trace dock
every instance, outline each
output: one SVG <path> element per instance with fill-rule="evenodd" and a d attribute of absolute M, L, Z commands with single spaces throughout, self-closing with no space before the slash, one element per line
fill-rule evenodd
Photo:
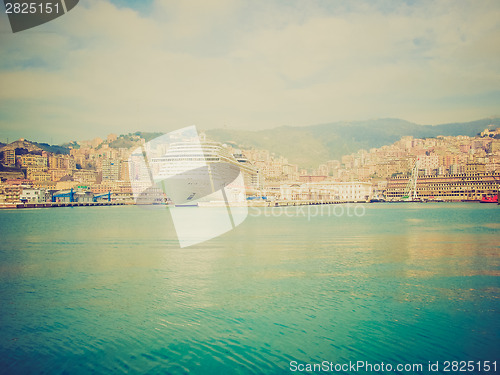
<path fill-rule="evenodd" d="M 336 201 L 330 200 L 326 201 L 322 200 L 277 200 L 275 201 L 265 202 L 267 207 L 280 207 L 293 206 L 316 205 L 325 205 L 338 204 L 359 203 L 368 203 L 365 201 Z"/>
<path fill-rule="evenodd" d="M 97 206 L 115 206 L 126 205 L 122 202 L 47 202 L 43 203 L 23 203 L 1 204 L 0 209 L 12 209 L 35 208 L 46 208 L 69 207 Z"/>

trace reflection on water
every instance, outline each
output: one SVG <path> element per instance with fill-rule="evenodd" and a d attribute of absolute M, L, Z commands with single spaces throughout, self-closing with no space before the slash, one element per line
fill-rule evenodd
<path fill-rule="evenodd" d="M 101 207 L 0 211 L 0 279 L 1 313 L 0 366 L 6 373 L 98 373 L 121 372 L 186 373 L 289 373 L 289 361 L 309 362 L 357 360 L 392 363 L 423 363 L 440 360 L 498 360 L 499 329 L 498 310 L 500 260 L 499 247 L 500 214 L 497 206 L 473 204 L 375 204 L 366 206 L 366 216 L 354 217 L 250 217 L 233 231 L 197 246 L 179 249 L 167 210 L 142 210 L 135 207 Z"/>

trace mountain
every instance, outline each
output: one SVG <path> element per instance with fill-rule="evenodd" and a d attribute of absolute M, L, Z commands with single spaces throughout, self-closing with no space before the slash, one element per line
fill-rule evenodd
<path fill-rule="evenodd" d="M 463 123 L 454 123 L 438 125 L 421 125 L 398 119 L 386 118 L 382 119 L 348 122 L 338 122 L 300 127 L 283 126 L 267 130 L 255 131 L 246 131 L 223 129 L 206 130 L 206 134 L 211 138 L 218 141 L 228 143 L 243 148 L 260 148 L 269 150 L 287 158 L 290 162 L 305 168 L 315 168 L 320 164 L 333 159 L 338 159 L 342 156 L 363 149 L 377 148 L 394 143 L 404 136 L 412 136 L 416 138 L 422 138 L 435 137 L 439 135 L 448 136 L 456 136 L 461 135 L 474 136 L 486 128 L 490 127 L 495 128 L 500 126 L 500 118 L 491 118 Z"/>

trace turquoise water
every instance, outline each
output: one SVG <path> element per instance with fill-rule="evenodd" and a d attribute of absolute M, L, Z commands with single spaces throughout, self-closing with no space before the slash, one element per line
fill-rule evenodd
<path fill-rule="evenodd" d="M 0 373 L 86 374 L 90 373 L 211 374 L 292 373 L 289 362 L 305 363 L 362 361 L 395 364 L 441 362 L 438 373 L 444 373 L 443 361 L 500 361 L 500 288 L 500 209 L 497 205 L 465 204 L 407 204 L 367 204 L 354 215 L 305 216 L 292 210 L 281 216 L 279 211 L 250 210 L 251 216 L 234 230 L 200 245 L 179 249 L 168 211 L 131 206 L 9 210 L 0 210 Z"/>

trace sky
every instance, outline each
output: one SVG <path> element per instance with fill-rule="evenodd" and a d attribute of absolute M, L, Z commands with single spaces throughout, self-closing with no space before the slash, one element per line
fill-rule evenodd
<path fill-rule="evenodd" d="M 221 128 L 257 130 L 286 125 L 295 126 L 390 117 L 403 119 L 425 125 L 475 120 L 500 115 L 500 1 L 346 1 L 324 0 L 152 0 L 138 1 L 82 0 L 73 10 L 51 22 L 13 34 L 4 11 L 0 13 L 0 143 L 21 137 L 42 142 L 54 143 L 103 137 L 109 133 L 124 134 L 140 130 L 165 132 L 192 125 L 200 129 Z"/>

